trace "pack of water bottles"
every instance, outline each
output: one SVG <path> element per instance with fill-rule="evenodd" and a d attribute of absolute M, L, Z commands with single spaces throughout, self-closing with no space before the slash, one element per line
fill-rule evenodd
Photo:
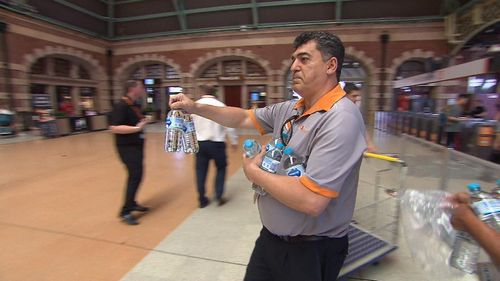
<path fill-rule="evenodd" d="M 450 220 L 453 212 L 453 207 L 450 198 L 451 194 L 441 191 L 422 192 L 414 190 L 407 190 L 400 198 L 403 227 L 407 243 L 414 258 L 425 270 L 430 271 L 444 278 L 461 272 L 472 273 L 477 272 L 480 246 L 467 232 L 457 231 L 451 226 Z M 500 232 L 500 198 L 498 197 L 500 184 L 500 180 L 496 182 L 498 186 L 491 192 L 482 191 L 480 184 L 472 183 L 467 186 L 471 197 L 471 207 L 480 219 L 494 229 Z"/>
<path fill-rule="evenodd" d="M 293 149 L 290 147 L 285 148 L 279 139 L 275 139 L 267 144 L 265 148 L 266 152 L 260 165 L 260 168 L 270 173 L 277 174 L 300 177 L 304 172 L 304 160 L 294 153 Z M 250 139 L 246 139 L 243 145 L 243 149 L 246 157 L 251 158 L 261 152 L 261 145 L 256 140 Z M 266 195 L 265 190 L 260 186 L 253 184 L 252 187 L 254 191 L 260 195 Z"/>
<path fill-rule="evenodd" d="M 199 152 L 199 145 L 197 140 L 195 126 L 191 115 L 183 112 L 179 110 L 171 110 L 167 116 L 165 124 L 166 129 L 165 138 L 165 144 L 164 148 L 166 152 L 182 152 L 191 154 Z"/>

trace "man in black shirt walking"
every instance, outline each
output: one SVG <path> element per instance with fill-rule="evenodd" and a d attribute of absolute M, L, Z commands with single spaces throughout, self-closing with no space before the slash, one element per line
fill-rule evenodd
<path fill-rule="evenodd" d="M 139 107 L 136 102 L 145 96 L 145 89 L 141 80 L 135 80 L 126 82 L 126 95 L 122 97 L 120 101 L 115 104 L 112 114 L 110 129 L 115 135 L 115 141 L 118 153 L 122 162 L 124 163 L 128 172 L 128 177 L 125 195 L 125 201 L 120 214 L 121 219 L 126 223 L 130 225 L 136 225 L 140 223 L 132 216 L 131 212 L 136 211 L 145 212 L 149 210 L 148 208 L 140 205 L 135 201 L 136 194 L 143 175 L 144 135 L 143 130 L 148 121 L 142 114 Z"/>

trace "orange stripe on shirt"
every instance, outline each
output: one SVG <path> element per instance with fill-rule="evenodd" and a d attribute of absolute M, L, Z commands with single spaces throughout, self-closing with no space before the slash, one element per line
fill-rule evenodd
<path fill-rule="evenodd" d="M 253 110 L 247 110 L 247 113 L 251 120 L 254 126 L 259 132 L 261 135 L 265 135 L 266 133 L 262 126 L 261 125 L 258 121 Z"/>
<path fill-rule="evenodd" d="M 321 186 L 306 176 L 301 176 L 299 179 L 301 183 L 313 192 L 319 194 L 328 198 L 337 198 L 338 196 L 338 192 L 329 189 Z"/>

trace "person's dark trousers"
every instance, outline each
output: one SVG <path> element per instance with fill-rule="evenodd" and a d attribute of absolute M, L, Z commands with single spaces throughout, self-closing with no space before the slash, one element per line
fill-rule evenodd
<path fill-rule="evenodd" d="M 500 150 L 493 149 L 489 158 L 490 161 L 495 163 L 500 164 Z"/>
<path fill-rule="evenodd" d="M 446 143 L 448 148 L 455 148 L 455 136 L 456 132 L 447 132 L 447 139 Z"/>
<path fill-rule="evenodd" d="M 205 195 L 206 191 L 205 184 L 210 160 L 214 159 L 217 170 L 215 181 L 216 198 L 221 200 L 224 190 L 224 185 L 227 163 L 226 150 L 226 146 L 224 142 L 200 141 L 199 144 L 199 151 L 196 155 L 196 168 L 197 186 L 200 203 L 206 203 L 208 200 Z"/>
<path fill-rule="evenodd" d="M 120 215 L 129 214 L 132 210 L 137 204 L 135 200 L 136 195 L 143 175 L 143 145 L 121 145 L 117 147 L 120 158 L 127 168 L 128 176 L 126 187 L 125 198 L 124 204 L 121 211 Z"/>
<path fill-rule="evenodd" d="M 348 240 L 347 236 L 340 238 L 328 238 L 317 241 L 286 242 L 270 233 L 267 229 L 263 228 L 257 240 L 246 271 L 244 281 L 336 281 L 348 251 Z"/>

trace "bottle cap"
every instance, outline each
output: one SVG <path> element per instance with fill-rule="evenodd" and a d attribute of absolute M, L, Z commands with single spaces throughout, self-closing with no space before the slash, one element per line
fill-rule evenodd
<path fill-rule="evenodd" d="M 254 143 L 254 140 L 250 139 L 248 139 L 244 141 L 244 146 L 245 148 L 249 148 L 253 147 Z"/>
<path fill-rule="evenodd" d="M 285 148 L 283 153 L 287 155 L 292 155 L 293 153 L 293 149 L 290 147 L 286 147 L 288 148 Z"/>
<path fill-rule="evenodd" d="M 280 149 L 281 151 L 284 147 L 284 145 L 280 142 L 279 142 L 276 144 L 276 148 Z"/>
<path fill-rule="evenodd" d="M 479 191 L 481 187 L 480 184 L 476 183 L 471 183 L 469 184 L 468 184 L 467 188 L 468 188 L 470 192 Z"/>

